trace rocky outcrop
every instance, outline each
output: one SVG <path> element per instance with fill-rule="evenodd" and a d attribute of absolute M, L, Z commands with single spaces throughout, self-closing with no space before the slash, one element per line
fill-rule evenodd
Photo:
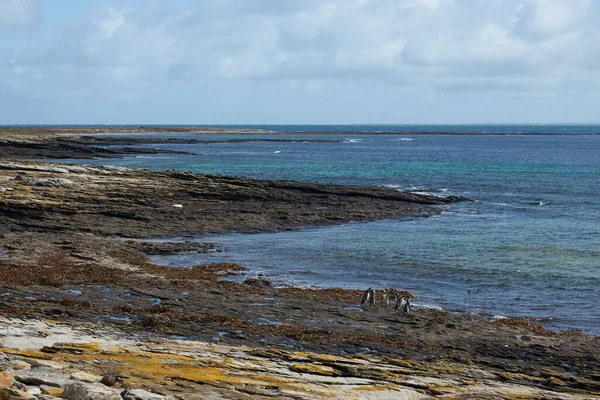
<path fill-rule="evenodd" d="M 441 197 L 411 193 L 401 193 L 389 188 L 333 185 L 280 181 L 265 181 L 213 175 L 203 175 L 170 171 L 156 172 L 126 168 L 27 162 L 0 161 L 0 233 L 20 226 L 24 228 L 51 231 L 64 230 L 133 237 L 142 237 L 166 235 L 197 234 L 235 230 L 252 231 L 267 231 L 275 229 L 290 229 L 301 226 L 336 224 L 346 221 L 361 221 L 377 219 L 422 216 L 439 212 L 437 206 L 467 199 L 456 197 Z"/>
<path fill-rule="evenodd" d="M 4 388 L 0 386 L 0 399 L 50 399 L 59 397 L 75 400 L 150 400 L 154 399 L 177 400 L 200 398 L 231 399 L 322 399 L 331 398 L 420 400 L 438 398 L 451 399 L 455 398 L 487 400 L 507 398 L 525 398 L 555 400 L 592 399 L 600 387 L 594 377 L 577 377 L 548 369 L 536 374 L 510 372 L 506 369 L 494 371 L 472 364 L 445 360 L 413 361 L 373 355 L 336 355 L 266 347 L 261 349 L 186 340 L 158 339 L 146 340 L 124 333 L 104 331 L 101 326 L 47 323 L 48 335 L 31 348 L 23 335 L 38 327 L 38 322 L 12 319 L 0 321 L 0 330 L 8 324 L 12 327 L 0 336 L 0 345 L 10 343 L 18 347 L 3 348 L 2 375 L 8 377 Z M 101 373 L 110 373 L 115 379 L 113 387 L 94 381 Z M 29 369 L 15 370 L 10 367 L 14 360 L 23 360 L 30 365 Z M 59 370 L 46 367 L 36 367 L 42 359 L 65 367 Z M 53 332 L 61 339 L 69 339 L 74 342 L 56 342 Z M 17 379 L 7 388 L 13 372 Z"/>

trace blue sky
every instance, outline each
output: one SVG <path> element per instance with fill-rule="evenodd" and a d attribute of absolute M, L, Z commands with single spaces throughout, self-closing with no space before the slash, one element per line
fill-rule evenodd
<path fill-rule="evenodd" d="M 63 123 L 150 124 L 415 123 L 600 123 L 600 2 L 589 0 L 141 0 L 0 0 L 0 124 L 59 124 Z"/>

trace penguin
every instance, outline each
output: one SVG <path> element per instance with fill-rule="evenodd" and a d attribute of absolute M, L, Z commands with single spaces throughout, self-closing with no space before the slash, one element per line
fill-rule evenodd
<path fill-rule="evenodd" d="M 401 310 L 404 306 L 405 301 L 404 297 L 400 296 L 400 297 L 397 296 L 396 304 L 395 305 L 395 309 L 397 310 Z"/>
<path fill-rule="evenodd" d="M 364 294 L 361 301 L 361 305 L 363 305 L 370 301 L 371 296 L 372 288 L 368 288 L 364 293 Z"/>
<path fill-rule="evenodd" d="M 411 311 L 412 305 L 411 300 L 407 298 L 405 303 L 403 304 L 402 308 L 402 312 L 403 312 L 407 313 Z"/>
<path fill-rule="evenodd" d="M 370 289 L 370 293 L 369 304 L 371 305 L 375 305 L 375 292 L 371 287 Z"/>
<path fill-rule="evenodd" d="M 383 300 L 382 299 L 384 307 L 388 307 L 390 303 L 390 300 L 388 294 L 387 294 L 385 289 L 383 289 L 383 296 L 382 294 Z"/>

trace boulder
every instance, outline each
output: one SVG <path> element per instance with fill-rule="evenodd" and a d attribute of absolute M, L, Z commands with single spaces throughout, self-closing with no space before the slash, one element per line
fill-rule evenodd
<path fill-rule="evenodd" d="M 65 399 L 76 400 L 121 400 L 121 397 L 118 391 L 110 388 L 100 383 L 88 383 L 79 382 L 68 385 L 61 396 Z"/>

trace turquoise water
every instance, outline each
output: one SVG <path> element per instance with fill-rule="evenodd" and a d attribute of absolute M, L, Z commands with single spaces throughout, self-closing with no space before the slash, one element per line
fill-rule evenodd
<path fill-rule="evenodd" d="M 442 207 L 438 216 L 404 221 L 383 221 L 290 232 L 249 235 L 237 234 L 211 237 L 210 241 L 221 244 L 225 251 L 201 257 L 185 255 L 162 261 L 186 264 L 219 261 L 238 262 L 250 268 L 252 274 L 263 273 L 276 282 L 316 287 L 339 286 L 352 288 L 395 287 L 410 290 L 418 296 L 416 306 L 468 310 L 499 315 L 528 316 L 554 328 L 578 328 L 600 335 L 600 135 L 569 133 L 562 135 L 518 135 L 477 136 L 414 135 L 400 134 L 379 136 L 355 134 L 329 135 L 285 134 L 298 142 L 272 142 L 226 143 L 196 145 L 154 145 L 150 147 L 189 151 L 194 155 L 156 155 L 114 160 L 95 160 L 91 162 L 157 169 L 177 169 L 202 173 L 214 173 L 266 179 L 283 179 L 368 185 L 384 185 L 403 191 L 419 191 L 442 195 L 464 195 L 477 201 Z M 192 135 L 197 139 L 230 139 L 236 135 Z M 307 138 L 336 140 L 328 143 L 306 142 Z M 261 135 L 243 135 L 242 138 L 274 137 Z"/>

